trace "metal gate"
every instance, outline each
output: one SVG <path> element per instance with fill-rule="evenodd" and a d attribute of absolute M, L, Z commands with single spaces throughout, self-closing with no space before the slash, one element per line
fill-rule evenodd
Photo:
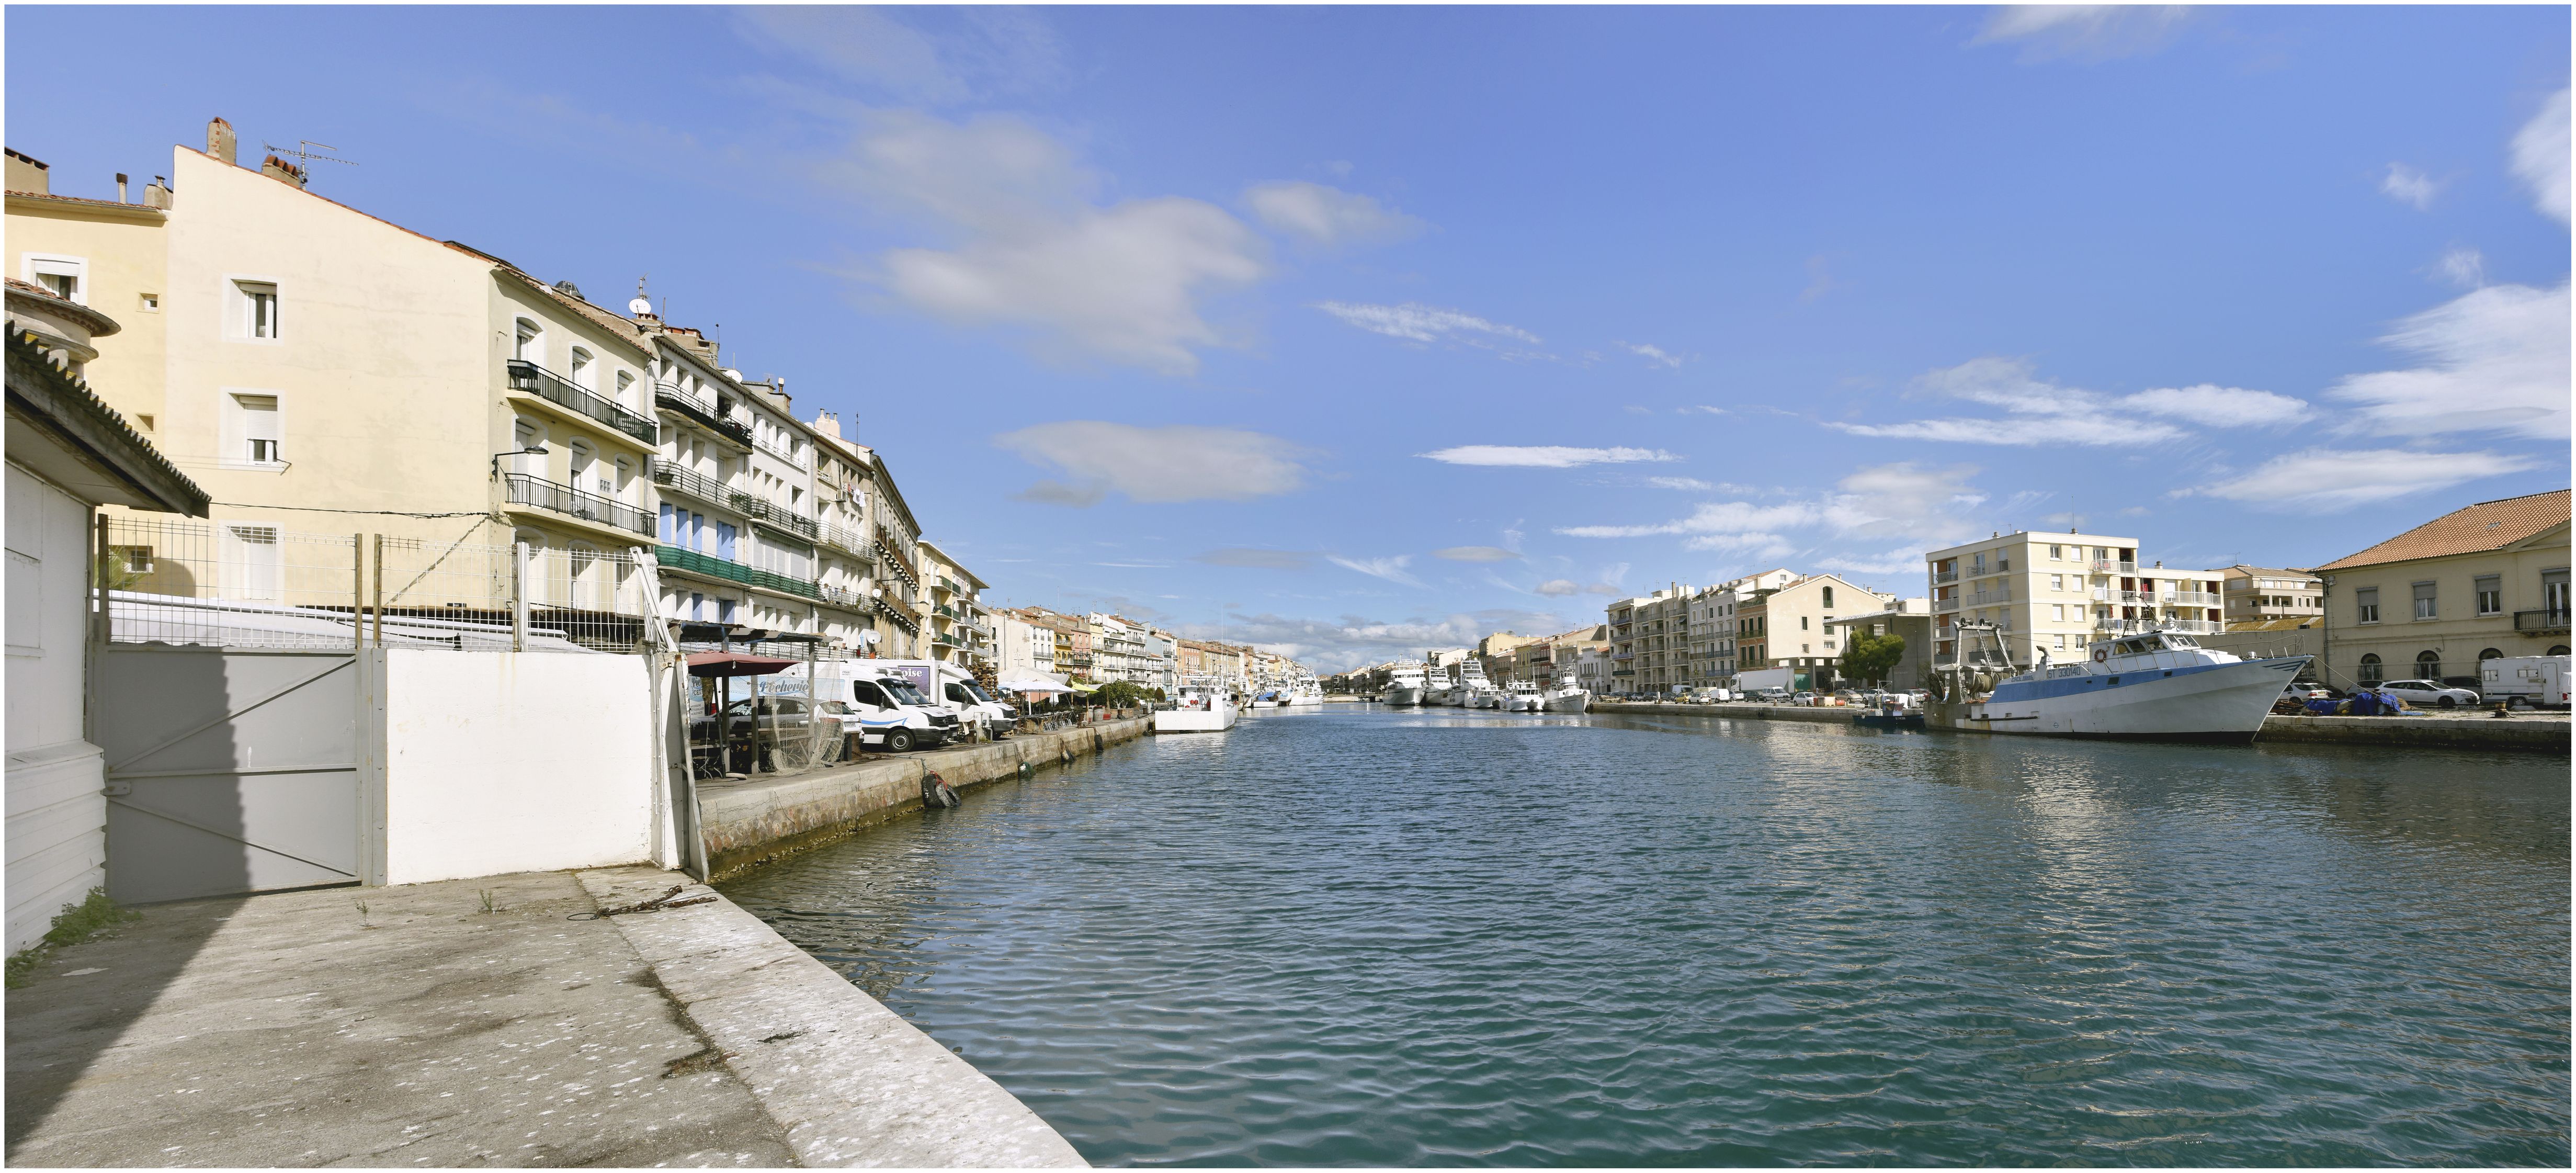
<path fill-rule="evenodd" d="M 109 643 L 100 650 L 93 729 L 106 763 L 108 888 L 115 901 L 133 903 L 356 882 L 361 878 L 361 803 L 358 763 L 358 676 L 352 653 Z"/>

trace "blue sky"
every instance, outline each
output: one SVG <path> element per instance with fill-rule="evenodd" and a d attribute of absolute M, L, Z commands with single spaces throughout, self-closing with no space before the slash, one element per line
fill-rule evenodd
<path fill-rule="evenodd" d="M 13 7 L 8 13 L 9 145 L 53 163 L 57 191 L 104 195 L 115 170 L 146 178 L 220 113 L 253 142 L 329 141 L 360 166 L 317 165 L 316 191 L 621 303 L 645 273 L 674 321 L 715 328 L 746 373 L 786 375 L 801 414 L 835 408 L 887 457 L 927 531 L 1016 603 L 1116 608 L 1190 632 L 1286 647 L 1327 668 L 1507 627 L 1530 633 L 1595 621 L 1609 596 L 1788 565 L 1920 595 L 1919 550 L 2002 528 L 2072 526 L 2134 537 L 2168 566 L 2322 563 L 2457 505 L 2569 484 L 2568 10 L 2562 7 L 2202 9 L 178 9 Z M 120 43 L 116 77 L 48 45 Z"/>

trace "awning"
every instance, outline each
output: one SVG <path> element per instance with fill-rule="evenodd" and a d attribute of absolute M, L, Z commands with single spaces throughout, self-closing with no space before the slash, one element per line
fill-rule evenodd
<path fill-rule="evenodd" d="M 688 674 L 698 677 L 734 677 L 772 674 L 803 666 L 803 661 L 720 652 L 695 652 L 688 657 Z"/>

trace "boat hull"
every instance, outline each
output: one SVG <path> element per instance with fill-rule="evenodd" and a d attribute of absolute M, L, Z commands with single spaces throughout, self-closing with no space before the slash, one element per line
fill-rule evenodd
<path fill-rule="evenodd" d="M 1154 713 L 1154 733 L 1223 732 L 1232 728 L 1237 720 L 1238 710 L 1229 704 L 1213 710 L 1164 710 Z"/>
<path fill-rule="evenodd" d="M 1585 713 L 1592 698 L 1588 692 L 1576 692 L 1570 694 L 1550 696 L 1543 701 L 1543 709 L 1548 712 L 1571 713 Z"/>
<path fill-rule="evenodd" d="M 1414 706 L 1424 703 L 1423 688 L 1408 686 L 1389 686 L 1382 693 L 1380 702 L 1394 706 Z"/>
<path fill-rule="evenodd" d="M 2017 699 L 1935 703 L 1927 711 L 1927 723 L 1934 727 L 1999 734 L 2240 744 L 2252 743 L 2291 678 L 2309 657 L 2289 657 L 2216 665 L 2192 671 L 2162 672 L 2150 668 L 2134 674 L 2148 678 L 2116 686 Z"/>

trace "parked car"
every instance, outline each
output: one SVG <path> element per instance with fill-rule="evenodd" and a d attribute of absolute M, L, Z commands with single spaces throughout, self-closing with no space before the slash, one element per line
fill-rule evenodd
<path fill-rule="evenodd" d="M 2314 699 L 2340 699 L 2341 693 L 2333 688 L 2312 682 L 2294 682 L 2285 689 L 2285 696 L 2304 701 Z"/>
<path fill-rule="evenodd" d="M 2480 699 L 2477 693 L 2469 689 L 2449 686 L 2437 681 L 2423 680 L 2384 681 L 2377 689 L 2391 694 L 2412 706 L 2446 709 L 2477 706 Z"/>

